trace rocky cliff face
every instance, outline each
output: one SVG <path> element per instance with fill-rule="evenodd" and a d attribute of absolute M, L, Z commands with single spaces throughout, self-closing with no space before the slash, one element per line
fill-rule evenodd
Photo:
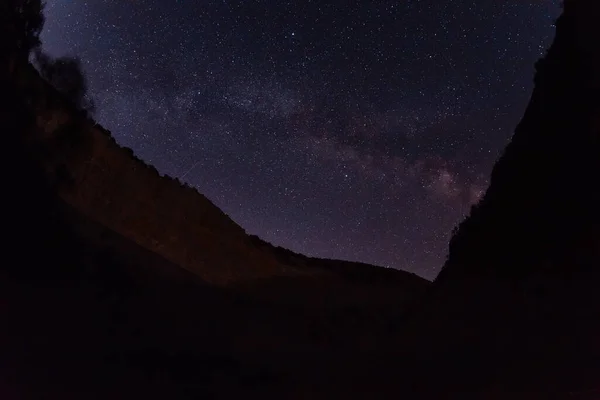
<path fill-rule="evenodd" d="M 600 196 L 595 177 L 600 169 L 600 104 L 597 99 L 597 92 L 600 87 L 600 71 L 597 20 L 600 16 L 600 8 L 592 1 L 566 1 L 564 13 L 557 22 L 557 33 L 554 43 L 546 55 L 536 66 L 535 88 L 529 106 L 510 143 L 494 168 L 489 189 L 481 201 L 461 225 L 451 241 L 448 261 L 438 279 L 440 283 L 449 277 L 465 274 L 481 276 L 488 275 L 515 278 L 542 271 L 564 272 L 578 270 L 591 261 L 598 263 L 599 229 L 600 223 L 598 207 Z"/>
<path fill-rule="evenodd" d="M 451 239 L 447 262 L 432 287 L 426 303 L 419 309 L 407 334 L 426 354 L 446 354 L 444 360 L 461 359 L 469 368 L 464 377 L 479 371 L 490 379 L 515 380 L 518 373 L 527 382 L 565 382 L 598 372 L 600 320 L 600 190 L 597 177 L 600 170 L 600 103 L 597 98 L 600 87 L 600 27 L 600 5 L 594 0 L 568 0 L 558 21 L 555 40 L 545 57 L 536 64 L 535 87 L 529 105 L 512 139 L 494 168 L 489 189 Z"/>

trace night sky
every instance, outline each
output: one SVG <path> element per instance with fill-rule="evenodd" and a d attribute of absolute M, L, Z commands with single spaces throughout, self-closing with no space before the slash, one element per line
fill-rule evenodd
<path fill-rule="evenodd" d="M 450 232 L 486 188 L 491 169 L 522 115 L 531 92 L 535 60 L 542 56 L 554 36 L 553 24 L 560 11 L 560 0 L 495 0 L 325 1 L 95 0 L 47 0 L 44 48 L 53 55 L 77 55 L 83 62 L 97 107 L 96 118 L 122 145 L 131 147 L 141 159 L 197 188 L 249 232 L 278 245 L 310 255 L 366 262 L 411 271 L 432 280 L 445 260 Z"/>

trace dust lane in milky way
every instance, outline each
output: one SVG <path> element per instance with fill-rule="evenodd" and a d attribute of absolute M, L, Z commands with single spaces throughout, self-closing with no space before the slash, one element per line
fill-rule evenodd
<path fill-rule="evenodd" d="M 523 113 L 532 88 L 533 64 L 545 51 L 553 36 L 553 24 L 560 11 L 559 1 L 496 0 L 470 1 L 463 0 L 377 1 L 191 1 L 79 1 L 49 0 L 46 9 L 47 21 L 43 37 L 45 49 L 54 55 L 73 54 L 82 58 L 98 108 L 96 119 L 114 134 L 117 140 L 164 173 L 181 178 L 210 198 L 246 230 L 271 242 L 309 255 L 360 261 L 407 270 L 432 279 L 444 261 L 450 232 L 486 188 L 490 170 Z"/>

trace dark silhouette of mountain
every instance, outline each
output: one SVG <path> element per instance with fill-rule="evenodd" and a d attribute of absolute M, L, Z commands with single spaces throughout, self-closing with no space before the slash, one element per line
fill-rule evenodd
<path fill-rule="evenodd" d="M 427 362 L 417 374 L 435 378 L 439 385 L 470 387 L 487 385 L 511 392 L 547 393 L 566 399 L 567 391 L 584 392 L 599 388 L 597 378 L 600 374 L 600 290 L 600 190 L 596 177 L 600 169 L 600 110 L 596 95 L 600 81 L 600 28 L 600 2 L 585 0 L 566 0 L 562 16 L 556 22 L 556 37 L 546 56 L 536 64 L 535 87 L 528 107 L 511 141 L 493 169 L 490 186 L 485 195 L 456 230 L 450 242 L 448 259 L 425 298 L 425 302 L 415 309 L 404 330 L 402 340 L 414 347 L 424 359 L 434 359 L 446 369 L 435 372 Z"/>
<path fill-rule="evenodd" d="M 3 26 L 0 85 L 2 127 L 5 138 L 3 156 L 5 212 L 2 268 L 0 272 L 0 311 L 1 329 L 0 392 L 3 398 L 226 398 L 243 394 L 288 392 L 301 384 L 303 370 L 314 376 L 317 359 L 336 359 L 336 355 L 374 346 L 393 329 L 389 324 L 422 294 L 430 282 L 409 273 L 342 261 L 312 259 L 275 247 L 249 235 L 204 196 L 137 159 L 131 150 L 119 147 L 109 133 L 94 122 L 78 105 L 79 91 L 57 90 L 28 63 L 27 55 L 37 48 L 42 4 L 32 0 L 12 0 L 2 6 L 9 24 Z M 84 77 L 60 76 L 60 81 L 78 88 Z"/>
<path fill-rule="evenodd" d="M 37 111 L 39 128 L 30 139 L 46 153 L 43 163 L 48 181 L 54 182 L 59 197 L 81 213 L 140 245 L 193 272 L 206 281 L 221 285 L 275 277 L 332 274 L 334 269 L 328 267 L 323 269 L 324 262 L 306 259 L 303 265 L 295 264 L 276 256 L 274 247 L 263 245 L 255 240 L 211 202 L 196 190 L 168 176 L 161 176 L 156 169 L 136 157 L 132 150 L 119 146 L 111 135 L 88 116 L 85 110 L 77 109 L 70 98 L 41 78 L 35 69 L 28 65 L 21 72 L 23 79 L 22 87 L 36 94 L 33 105 Z M 367 268 L 368 274 L 381 275 L 396 281 L 414 282 L 416 286 L 426 284 L 426 281 L 409 273 L 379 268 Z M 336 271 L 344 275 L 346 269 L 342 268 Z"/>
<path fill-rule="evenodd" d="M 19 397 L 104 398 L 127 395 L 154 398 L 227 397 L 253 390 L 274 390 L 281 379 L 289 381 L 323 353 L 334 354 L 377 343 L 380 336 L 390 335 L 390 322 L 423 293 L 429 282 L 410 273 L 333 260 L 317 260 L 294 254 L 301 264 L 288 257 L 290 253 L 250 236 L 198 192 L 156 172 L 119 146 L 102 129 L 86 136 L 86 128 L 95 126 L 85 113 L 69 108 L 68 102 L 43 81 L 30 66 L 24 65 L 2 93 L 12 101 L 2 116 L 11 151 L 5 151 L 6 170 L 15 171 L 4 182 L 15 191 L 7 197 L 6 260 L 0 272 L 0 313 L 3 323 L 3 358 L 0 362 L 0 389 Z M 149 245 L 148 237 L 166 240 L 168 234 L 178 237 L 170 252 Z M 86 164 L 76 164 L 92 153 L 101 168 L 85 173 Z M 182 258 L 177 249 L 212 252 L 210 256 Z M 154 216 L 166 205 L 174 209 Z M 146 206 L 139 201 L 149 191 Z M 111 179 L 117 173 L 126 181 Z M 130 190 L 119 198 L 123 186 Z M 119 200 L 125 211 L 112 202 Z M 218 268 L 232 266 L 224 272 Z"/>
<path fill-rule="evenodd" d="M 202 195 L 140 161 L 38 74 L 23 55 L 35 48 L 38 24 L 10 44 L 2 43 L 0 87 L 3 148 L 5 235 L 0 273 L 0 392 L 4 398 L 255 398 L 361 398 L 594 399 L 598 396 L 600 316 L 600 191 L 596 182 L 600 166 L 600 117 L 596 97 L 600 74 L 600 4 L 591 0 L 567 0 L 557 26 L 556 39 L 545 57 L 536 64 L 535 90 L 512 140 L 494 168 L 488 191 L 453 235 L 446 264 L 433 284 L 407 273 L 348 262 L 310 258 L 272 245 L 244 231 Z M 19 30 L 10 28 L 0 40 L 18 36 Z M 24 0 L 33 11 L 39 2 Z"/>

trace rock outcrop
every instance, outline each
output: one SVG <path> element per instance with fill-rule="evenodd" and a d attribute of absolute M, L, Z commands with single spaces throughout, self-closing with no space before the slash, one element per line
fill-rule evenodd
<path fill-rule="evenodd" d="M 600 189 L 597 184 L 597 175 L 600 170 L 600 103 L 597 99 L 597 93 L 600 88 L 600 50 L 597 45 L 600 34 L 597 24 L 600 8 L 597 2 L 581 0 L 566 1 L 564 14 L 558 19 L 556 38 L 548 53 L 536 66 L 535 88 L 529 105 L 510 143 L 493 169 L 490 186 L 484 197 L 473 209 L 470 216 L 462 223 L 450 243 L 449 257 L 437 280 L 440 283 L 454 275 L 521 277 L 537 272 L 565 272 L 600 265 L 598 250 L 600 243 Z"/>
<path fill-rule="evenodd" d="M 539 387 L 557 384 L 574 385 L 576 380 L 600 372 L 600 347 L 597 340 L 600 329 L 600 190 L 598 183 L 600 168 L 600 103 L 597 98 L 600 80 L 600 27 L 600 4 L 593 0 L 566 0 L 562 16 L 558 20 L 555 40 L 544 58 L 536 64 L 535 86 L 529 105 L 510 143 L 493 169 L 490 188 L 451 238 L 447 262 L 431 288 L 425 303 L 417 309 L 404 337 L 425 354 L 462 369 L 457 373 L 444 372 L 441 376 L 451 376 L 459 383 L 472 378 L 496 380 L 495 384 L 511 384 L 520 379 L 530 385 Z M 461 368 L 453 361 L 461 359 Z"/>

